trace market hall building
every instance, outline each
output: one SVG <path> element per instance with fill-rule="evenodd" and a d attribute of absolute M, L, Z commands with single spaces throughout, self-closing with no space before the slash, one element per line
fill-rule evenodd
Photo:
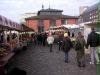
<path fill-rule="evenodd" d="M 49 30 L 51 26 L 52 27 L 58 27 L 62 25 L 65 25 L 70 24 L 71 25 L 79 23 L 78 22 L 78 16 L 72 16 L 64 15 L 62 14 L 63 10 L 53 9 L 49 8 L 47 9 L 40 9 L 42 10 L 38 11 L 37 16 L 33 16 L 25 19 L 26 21 L 26 25 L 31 28 L 34 29 L 35 32 L 44 32 Z"/>

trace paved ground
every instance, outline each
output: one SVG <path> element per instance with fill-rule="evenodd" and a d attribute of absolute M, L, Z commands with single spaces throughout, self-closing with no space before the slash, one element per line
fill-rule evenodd
<path fill-rule="evenodd" d="M 99 65 L 90 65 L 89 62 L 89 58 L 86 58 L 87 62 L 86 62 L 87 64 L 85 69 L 81 70 L 77 67 L 75 55 L 75 51 L 73 50 L 71 50 L 69 54 L 70 62 L 68 64 L 64 62 L 64 54 L 61 50 L 59 53 L 56 45 L 54 45 L 53 48 L 54 48 L 52 53 L 49 52 L 49 48 L 48 47 L 38 46 L 33 46 L 29 47 L 27 51 L 23 51 L 16 55 L 14 59 L 15 59 L 14 64 L 13 62 L 12 67 L 18 67 L 22 69 L 27 71 L 27 75 L 99 75 Z"/>

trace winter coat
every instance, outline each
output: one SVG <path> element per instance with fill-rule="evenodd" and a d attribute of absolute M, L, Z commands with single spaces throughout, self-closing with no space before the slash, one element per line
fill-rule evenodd
<path fill-rule="evenodd" d="M 62 44 L 63 38 L 63 34 L 59 34 L 58 37 L 58 42 L 57 42 L 60 46 Z"/>
<path fill-rule="evenodd" d="M 48 44 L 53 44 L 54 40 L 54 37 L 52 36 L 48 36 L 47 41 Z"/>
<path fill-rule="evenodd" d="M 77 37 L 75 43 L 75 50 L 77 51 L 81 51 L 79 52 L 84 53 L 84 48 L 86 44 L 84 37 L 83 36 L 81 37 Z"/>
<path fill-rule="evenodd" d="M 69 37 L 64 37 L 62 44 L 62 49 L 64 52 L 68 52 L 72 47 L 72 43 Z"/>
<path fill-rule="evenodd" d="M 93 31 L 88 35 L 87 44 L 87 48 L 90 44 L 90 47 L 95 47 L 99 46 L 99 34 L 98 34 Z"/>
<path fill-rule="evenodd" d="M 63 36 L 64 38 L 63 34 L 59 34 L 61 35 L 58 35 L 58 42 L 62 42 L 63 40 Z"/>

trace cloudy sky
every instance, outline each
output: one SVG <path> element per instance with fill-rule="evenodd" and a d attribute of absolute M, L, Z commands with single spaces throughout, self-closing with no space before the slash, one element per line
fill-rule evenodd
<path fill-rule="evenodd" d="M 63 10 L 63 14 L 68 15 L 72 15 L 76 16 L 79 15 L 79 7 L 82 6 L 90 6 L 100 1 L 98 0 L 0 0 L 0 15 L 2 15 L 14 21 L 19 22 L 20 22 L 20 18 L 21 14 L 27 13 L 32 12 L 30 13 L 36 12 L 42 8 L 42 4 L 43 4 L 45 9 L 48 8 L 49 8 L 49 3 L 50 5 L 50 7 L 54 9 L 59 9 Z"/>

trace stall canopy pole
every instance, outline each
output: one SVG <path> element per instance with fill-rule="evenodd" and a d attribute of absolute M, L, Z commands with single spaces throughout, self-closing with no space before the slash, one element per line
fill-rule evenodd
<path fill-rule="evenodd" d="M 4 34 L 5 43 L 7 43 L 7 31 L 5 31 Z"/>
<path fill-rule="evenodd" d="M 18 31 L 17 36 L 17 41 L 18 39 L 17 43 L 19 44 L 19 37 L 20 35 Z"/>
<path fill-rule="evenodd" d="M 10 42 L 12 43 L 12 34 L 10 29 L 10 36 L 9 34 L 10 38 Z M 12 49 L 12 44 L 10 44 L 11 46 L 11 52 L 13 48 Z"/>
<path fill-rule="evenodd" d="M 12 34 L 10 29 L 10 42 L 12 39 Z"/>

